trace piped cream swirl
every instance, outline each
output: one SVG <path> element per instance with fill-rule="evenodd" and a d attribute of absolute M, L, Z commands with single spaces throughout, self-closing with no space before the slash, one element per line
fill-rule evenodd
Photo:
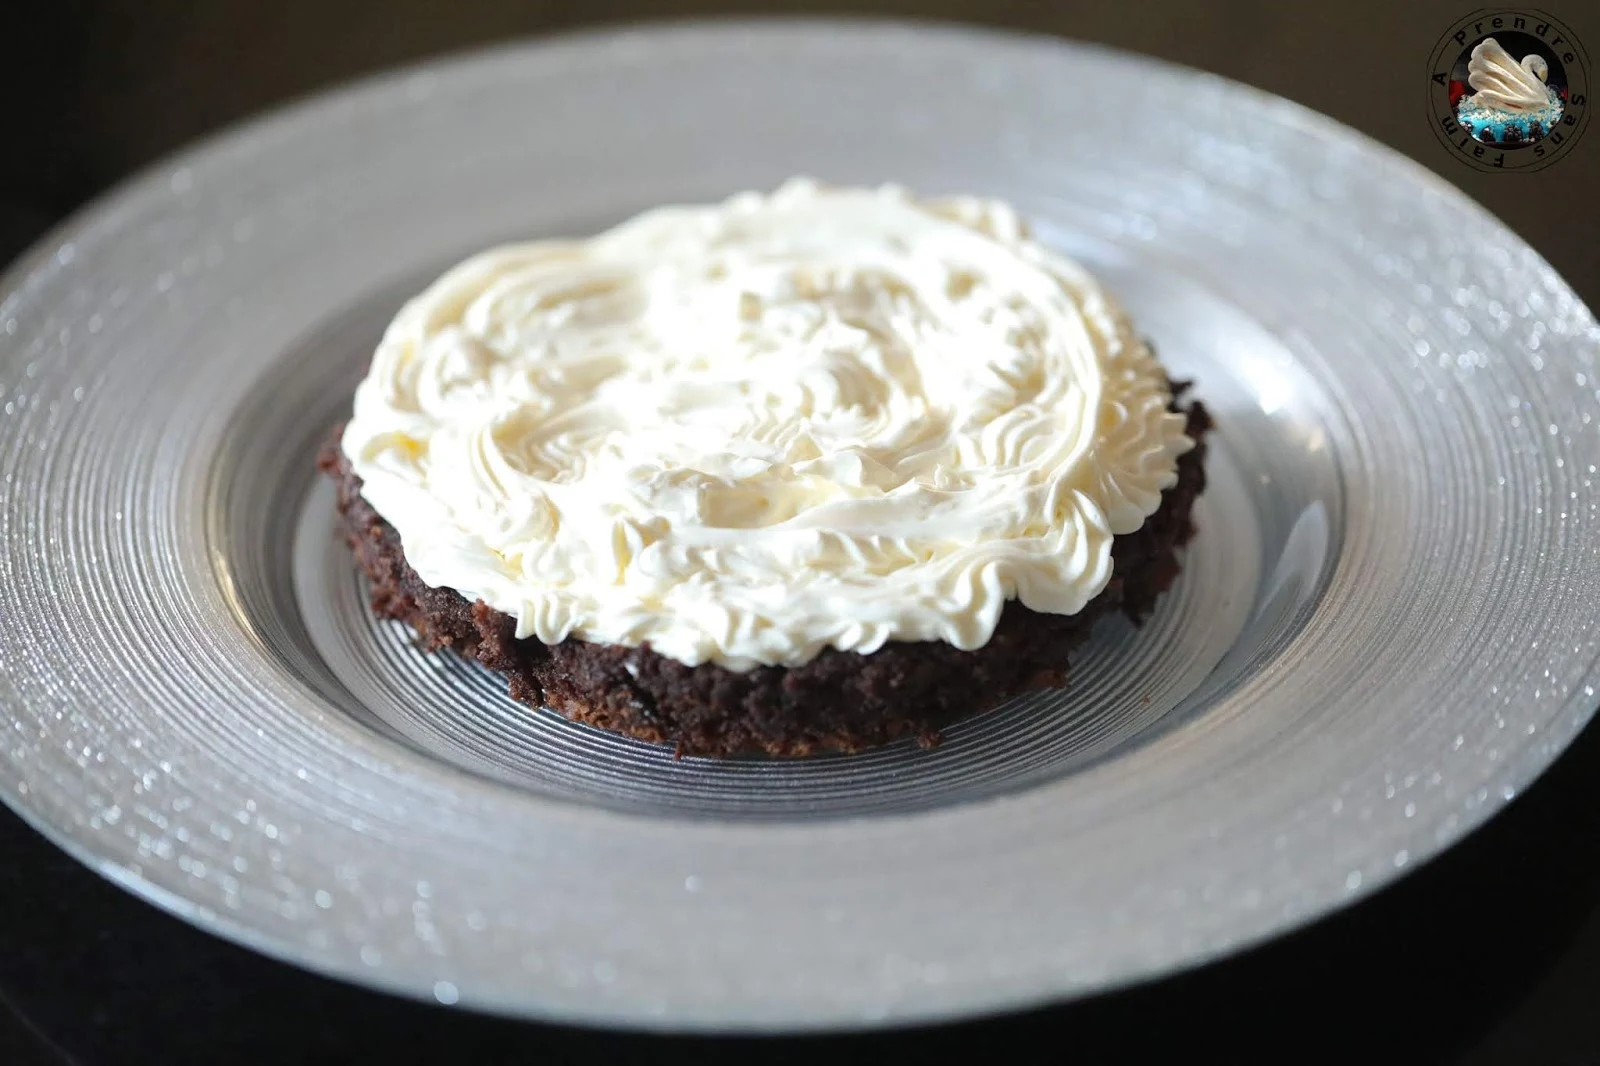
<path fill-rule="evenodd" d="M 1176 479 L 1176 458 L 1191 448 L 1161 368 L 1112 301 L 1081 268 L 1033 240 L 1013 209 L 973 197 L 918 201 L 899 188 L 835 189 L 795 179 L 770 195 L 741 194 L 719 205 L 654 209 L 587 241 L 539 241 L 489 250 L 450 270 L 400 311 L 379 344 L 342 442 L 370 504 L 394 526 L 418 575 L 517 618 L 518 636 L 643 646 L 685 663 L 715 662 L 733 669 L 805 663 L 827 647 L 869 653 L 889 641 L 941 641 L 969 650 L 987 643 L 1008 599 L 1045 613 L 1074 614 L 1109 583 L 1111 537 L 1138 529 Z"/>

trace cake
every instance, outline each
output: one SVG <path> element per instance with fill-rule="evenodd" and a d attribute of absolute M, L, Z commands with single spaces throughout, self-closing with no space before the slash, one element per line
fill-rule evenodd
<path fill-rule="evenodd" d="M 1464 131 L 1483 143 L 1514 146 L 1540 140 L 1549 135 L 1563 115 L 1564 103 L 1559 91 L 1546 83 L 1549 73 L 1549 61 L 1535 52 L 1530 52 L 1519 61 L 1490 36 L 1473 47 L 1468 61 L 1467 84 L 1473 92 L 1460 98 L 1457 107 L 1457 119 Z"/>
<path fill-rule="evenodd" d="M 511 697 L 578 721 L 699 755 L 849 752 L 911 735 L 931 744 L 946 724 L 1067 679 L 1068 655 L 1108 613 L 1142 619 L 1179 572 L 1177 551 L 1193 535 L 1192 507 L 1203 486 L 1207 411 L 1171 380 L 1118 305 L 1081 267 L 1043 245 L 1006 203 L 972 197 L 921 199 L 899 187 L 833 188 L 797 178 L 769 194 L 744 193 L 716 205 L 658 207 L 588 240 L 539 241 L 493 248 L 453 268 L 403 307 L 380 341 L 347 423 L 333 433 L 318 461 L 336 483 L 341 530 L 370 583 L 375 612 L 411 625 L 429 647 L 467 655 L 508 677 Z"/>

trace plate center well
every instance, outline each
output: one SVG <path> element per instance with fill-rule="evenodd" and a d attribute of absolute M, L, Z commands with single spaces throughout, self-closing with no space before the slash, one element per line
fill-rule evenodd
<path fill-rule="evenodd" d="M 212 482 L 213 521 L 242 620 L 295 678 L 329 705 L 388 737 L 468 773 L 561 800 L 638 813 L 721 818 L 788 819 L 898 813 L 987 798 L 1053 780 L 1158 738 L 1169 727 L 1204 712 L 1259 670 L 1303 624 L 1336 558 L 1340 515 L 1337 472 L 1319 438 L 1310 388 L 1270 337 L 1225 302 L 1184 279 L 1127 273 L 1110 257 L 1092 266 L 1121 292 L 1175 374 L 1190 378 L 1218 421 L 1208 462 L 1209 486 L 1197 509 L 1200 532 L 1185 554 L 1184 573 L 1143 628 L 1108 618 L 1075 657 L 1070 688 L 1032 694 L 947 729 L 941 746 L 928 751 L 909 740 L 864 753 L 797 760 L 673 758 L 673 751 L 576 724 L 509 700 L 503 678 L 453 654 L 422 652 L 407 627 L 372 616 L 365 586 L 335 528 L 332 487 L 312 469 L 317 447 L 348 410 L 349 396 L 380 331 L 402 299 L 426 279 L 377 294 L 295 347 L 235 420 Z"/>

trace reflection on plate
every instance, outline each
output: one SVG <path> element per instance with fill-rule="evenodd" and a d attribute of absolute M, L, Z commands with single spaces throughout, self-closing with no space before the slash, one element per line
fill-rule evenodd
<path fill-rule="evenodd" d="M 405 993 L 529 1016 L 673 1028 L 801 1029 L 944 1017 L 1080 994 L 1191 964 L 1298 924 L 1391 879 L 1467 832 L 1544 768 L 1592 712 L 1600 562 L 1592 552 L 1599 339 L 1592 317 L 1534 252 L 1446 185 L 1337 125 L 1247 88 L 1129 57 L 1042 40 L 881 24 L 763 23 L 607 32 L 494 51 L 379 79 L 265 119 L 159 167 L 40 244 L 0 287 L 0 603 L 11 643 L 0 670 L 0 795 L 54 839 L 119 882 L 206 927 L 315 969 Z M 1143 630 L 1107 624 L 1083 655 L 1072 690 L 1038 694 L 949 730 L 945 744 L 794 762 L 691 760 L 510 704 L 501 683 L 460 660 L 420 654 L 404 630 L 370 618 L 310 459 L 402 298 L 464 252 L 510 238 L 589 232 L 658 201 L 712 199 L 798 170 L 835 180 L 998 195 L 1117 291 L 1175 373 L 1196 378 L 1219 423 L 1209 490 L 1183 578 Z M 1071 134 L 1077 114 L 1113 104 L 1130 119 L 1114 151 L 1087 158 Z"/>

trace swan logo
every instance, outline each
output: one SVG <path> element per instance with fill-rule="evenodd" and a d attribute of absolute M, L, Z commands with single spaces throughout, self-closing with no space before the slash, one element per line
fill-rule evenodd
<path fill-rule="evenodd" d="M 1528 10 L 1498 10 L 1475 13 L 1460 21 L 1439 40 L 1429 63 L 1429 108 L 1436 134 L 1461 160 L 1481 170 L 1539 171 L 1571 151 L 1586 125 L 1588 108 L 1587 57 L 1578 41 L 1565 26 L 1543 12 Z"/>

